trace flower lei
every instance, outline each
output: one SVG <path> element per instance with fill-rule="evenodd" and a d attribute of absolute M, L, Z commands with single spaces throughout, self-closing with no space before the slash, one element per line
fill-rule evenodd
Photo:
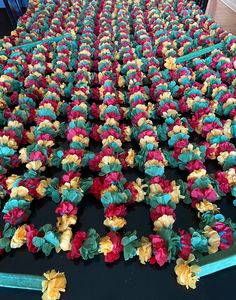
<path fill-rule="evenodd" d="M 53 251 L 65 251 L 69 259 L 91 259 L 103 253 L 105 262 L 111 263 L 119 259 L 122 252 L 125 260 L 138 256 L 141 263 L 157 264 L 161 266 L 179 257 L 176 269 L 181 283 L 195 288 L 196 279 L 191 277 L 192 271 L 188 264 L 192 259 L 192 253 L 196 256 L 215 253 L 230 247 L 234 241 L 236 225 L 222 215 L 214 202 L 229 193 L 236 198 L 236 151 L 231 139 L 236 137 L 235 123 L 236 101 L 236 38 L 228 33 L 201 12 L 193 1 L 117 0 L 90 1 L 86 0 L 71 1 L 61 4 L 49 0 L 45 1 L 30 1 L 28 10 L 20 19 L 16 30 L 0 41 L 0 163 L 0 198 L 6 200 L 2 210 L 6 224 L 0 235 L 0 254 L 26 245 L 30 253 L 43 252 L 47 257 Z M 109 230 L 105 236 L 99 236 L 95 229 L 73 232 L 72 226 L 76 224 L 78 207 L 86 192 L 93 196 L 104 206 L 104 224 Z M 139 237 L 135 231 L 122 234 L 129 206 L 142 201 L 150 206 L 150 217 L 153 223 L 153 233 L 146 237 Z M 57 222 L 55 226 L 48 224 L 38 228 L 29 223 L 31 201 L 50 197 L 56 204 Z M 175 206 L 182 200 L 196 209 L 199 219 L 199 228 L 175 231 L 173 227 L 176 219 Z M 224 43 L 223 48 L 210 51 L 205 58 L 199 57 L 178 64 L 179 58 L 220 42 Z M 164 173 L 167 167 L 188 171 L 187 181 L 168 179 Z M 208 175 L 206 164 L 207 160 L 217 160 L 221 170 Z M 128 168 L 138 169 L 141 175 L 129 181 L 125 178 Z M 62 170 L 59 178 L 47 177 L 45 172 L 52 167 Z M 10 49 L 29 42 L 38 42 L 37 46 Z M 65 38 L 49 43 L 44 39 L 55 38 L 63 34 L 68 34 Z M 85 170 L 93 175 L 84 178 Z M 180 276 L 184 271 L 187 275 L 184 279 Z"/>

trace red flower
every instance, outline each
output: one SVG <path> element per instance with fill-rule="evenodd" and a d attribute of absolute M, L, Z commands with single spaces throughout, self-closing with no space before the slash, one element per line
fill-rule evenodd
<path fill-rule="evenodd" d="M 191 234 L 188 233 L 183 230 L 179 230 L 179 233 L 181 237 L 180 240 L 181 245 L 181 249 L 179 253 L 178 252 L 178 256 L 184 259 L 185 260 L 187 260 L 189 256 L 192 252 L 191 243 Z"/>
<path fill-rule="evenodd" d="M 17 225 L 23 223 L 27 220 L 29 216 L 28 215 L 23 209 L 16 207 L 11 210 L 6 214 L 3 217 L 4 221 L 10 223 L 12 225 Z"/>
<path fill-rule="evenodd" d="M 90 189 L 90 193 L 98 200 L 102 199 L 101 198 L 101 192 L 103 191 L 104 187 L 104 185 L 103 178 L 99 177 L 96 177 L 93 179 L 93 183 Z"/>
<path fill-rule="evenodd" d="M 205 169 L 204 163 L 202 161 L 198 160 L 193 160 L 195 161 L 190 161 L 186 164 L 185 168 L 190 172 L 193 172 L 194 170 Z"/>
<path fill-rule="evenodd" d="M 112 251 L 107 254 L 104 259 L 106 263 L 107 262 L 110 263 L 115 261 L 119 259 L 120 257 L 120 253 L 123 249 L 123 247 L 121 243 L 121 237 L 119 233 L 114 232 L 110 232 L 107 234 L 112 242 L 113 246 Z"/>
<path fill-rule="evenodd" d="M 138 194 L 137 190 L 132 182 L 129 182 L 125 183 L 124 187 L 130 191 L 131 195 L 129 202 L 125 203 L 127 204 L 131 204 L 134 203 L 138 196 Z"/>
<path fill-rule="evenodd" d="M 170 207 L 162 205 L 158 205 L 156 208 L 152 209 L 150 214 L 151 218 L 152 221 L 154 222 L 159 218 L 164 215 L 172 215 L 175 220 L 176 216 L 176 215 L 173 209 Z"/>
<path fill-rule="evenodd" d="M 219 185 L 220 188 L 222 192 L 226 194 L 230 192 L 230 186 L 228 180 L 225 175 L 226 175 L 225 172 L 218 171 L 216 174 L 216 180 L 218 181 Z"/>
<path fill-rule="evenodd" d="M 105 210 L 105 216 L 106 218 L 110 218 L 115 216 L 120 217 L 125 217 L 126 215 L 126 209 L 125 205 L 121 204 L 122 205 L 109 204 Z"/>
<path fill-rule="evenodd" d="M 29 194 L 33 197 L 36 198 L 40 198 L 40 196 L 37 192 L 36 190 L 40 182 L 41 181 L 37 178 L 28 178 L 24 180 L 22 180 L 19 182 L 19 186 L 23 186 L 27 187 L 27 189 L 29 190 Z"/>
<path fill-rule="evenodd" d="M 164 193 L 171 193 L 173 190 L 173 188 L 170 181 L 167 179 L 165 179 L 160 176 L 156 176 L 151 178 L 151 184 L 159 184 L 161 187 Z"/>
<path fill-rule="evenodd" d="M 4 249 L 1 249 L 0 247 L 0 254 L 1 256 L 4 252 Z M 2 231 L 0 231 L 0 238 L 4 237 L 3 236 Z"/>
<path fill-rule="evenodd" d="M 36 253 L 38 251 L 37 247 L 34 246 L 32 242 L 33 238 L 38 236 L 39 232 L 36 228 L 35 230 L 33 223 L 32 225 L 27 225 L 26 228 L 26 244 L 29 251 L 29 252 L 34 253 Z"/>
<path fill-rule="evenodd" d="M 72 248 L 70 249 L 72 250 L 67 253 L 67 258 L 72 260 L 80 257 L 81 256 L 80 251 L 80 249 L 85 239 L 86 241 L 87 236 L 86 232 L 80 231 L 78 231 L 75 235 L 71 243 Z"/>
<path fill-rule="evenodd" d="M 95 141 L 99 142 L 100 140 L 100 136 L 98 132 L 99 126 L 96 124 L 95 124 L 92 129 L 91 134 L 90 132 L 90 137 L 94 139 Z"/>

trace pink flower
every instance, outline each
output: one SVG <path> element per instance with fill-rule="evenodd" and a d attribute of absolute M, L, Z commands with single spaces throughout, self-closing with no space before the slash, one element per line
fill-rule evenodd
<path fill-rule="evenodd" d="M 111 184 L 119 182 L 124 178 L 122 174 L 118 172 L 113 172 L 109 173 L 109 174 L 105 176 L 104 181 L 105 188 L 111 185 Z"/>
<path fill-rule="evenodd" d="M 213 202 L 217 200 L 218 198 L 218 196 L 214 189 L 208 188 L 209 189 L 205 188 L 203 189 L 195 188 L 195 189 L 191 191 L 191 197 L 193 197 L 195 199 L 201 201 L 199 200 L 207 199 L 209 201 Z"/>
<path fill-rule="evenodd" d="M 160 266 L 163 266 L 168 260 L 168 252 L 165 241 L 158 235 L 150 235 L 149 237 L 152 242 L 153 248 L 154 256 L 151 257 L 149 261 L 151 265 L 156 263 Z"/>
<path fill-rule="evenodd" d="M 62 215 L 76 215 L 78 211 L 78 209 L 74 204 L 67 201 L 63 201 L 65 202 L 61 202 L 58 206 L 55 211 L 57 213 L 55 214 Z"/>
<path fill-rule="evenodd" d="M 224 250 L 228 248 L 233 244 L 234 240 L 234 238 L 232 230 L 229 226 L 221 222 L 216 222 L 213 228 L 213 229 L 217 231 L 220 236 L 220 240 L 221 240 L 219 248 L 222 250 Z"/>

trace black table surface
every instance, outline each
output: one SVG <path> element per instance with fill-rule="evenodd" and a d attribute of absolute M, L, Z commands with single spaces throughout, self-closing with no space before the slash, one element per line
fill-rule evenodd
<path fill-rule="evenodd" d="M 137 258 L 124 263 L 123 258 L 113 264 L 105 264 L 101 255 L 90 261 L 69 261 L 64 254 L 53 254 L 47 258 L 43 255 L 29 253 L 24 247 L 0 257 L 0 272 L 24 273 L 41 275 L 45 271 L 53 268 L 65 272 L 68 280 L 67 292 L 62 295 L 61 300 L 124 300 L 131 299 L 139 300 L 146 299 L 163 300 L 167 299 L 180 300 L 214 300 L 223 299 L 228 296 L 234 300 L 236 275 L 236 268 L 231 268 L 203 278 L 198 282 L 196 290 L 188 290 L 177 284 L 174 272 L 174 263 L 160 267 L 140 264 Z M 105 234 L 103 223 L 104 218 L 102 205 L 92 197 L 86 196 L 79 206 L 77 230 L 87 230 L 91 227 L 95 228 L 99 234 Z M 149 208 L 140 202 L 128 210 L 126 231 L 137 230 L 139 236 L 148 235 L 153 231 L 149 216 Z M 54 212 L 56 204 L 46 198 L 34 203 L 30 220 L 37 227 L 48 223 L 55 224 L 56 216 Z M 187 205 L 180 203 L 176 209 L 177 219 L 174 228 L 186 229 L 191 226 L 196 228 L 198 220 L 195 212 Z M 41 293 L 39 292 L 0 288 L 0 300 L 41 300 Z M 233 206 L 231 197 L 225 197 L 217 203 L 224 215 L 236 221 L 236 210 Z M 10 33 L 10 25 L 4 10 L 0 10 L 0 37 Z M 166 175 L 169 179 L 186 178 L 186 173 L 167 168 Z M 125 173 L 128 180 L 133 179 L 139 175 L 132 170 Z M 217 167 L 211 162 L 207 162 L 208 173 L 214 173 Z M 50 176 L 56 176 L 60 175 L 54 170 L 50 170 Z M 2 213 L 0 213 L 0 229 L 3 225 Z"/>

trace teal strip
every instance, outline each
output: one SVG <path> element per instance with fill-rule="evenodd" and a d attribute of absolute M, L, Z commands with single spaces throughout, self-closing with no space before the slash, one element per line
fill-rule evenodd
<path fill-rule="evenodd" d="M 224 42 L 220 42 L 222 43 L 219 43 L 209 47 L 201 49 L 201 50 L 193 52 L 189 54 L 183 56 L 176 59 L 176 63 L 182 63 L 188 61 L 197 57 L 199 57 L 216 49 L 223 49 L 224 45 Z"/>
<path fill-rule="evenodd" d="M 31 275 L 25 274 L 4 273 L 0 273 L 0 287 L 13 288 L 22 289 L 33 290 L 42 291 L 42 282 L 45 278 L 42 276 Z"/>
<path fill-rule="evenodd" d="M 233 266 L 236 266 L 236 245 L 232 245 L 229 249 L 217 252 L 218 253 L 213 254 L 203 257 L 197 261 L 193 262 L 192 265 L 196 264 L 200 266 L 201 270 L 197 275 L 201 277 L 214 273 Z"/>
<path fill-rule="evenodd" d="M 19 45 L 9 48 L 11 50 L 26 48 L 31 48 L 44 43 L 50 43 L 57 42 L 63 39 L 64 38 L 70 37 L 72 35 L 70 34 L 65 34 L 67 35 L 62 35 L 58 37 L 54 37 L 47 39 L 40 40 L 35 42 Z"/>

